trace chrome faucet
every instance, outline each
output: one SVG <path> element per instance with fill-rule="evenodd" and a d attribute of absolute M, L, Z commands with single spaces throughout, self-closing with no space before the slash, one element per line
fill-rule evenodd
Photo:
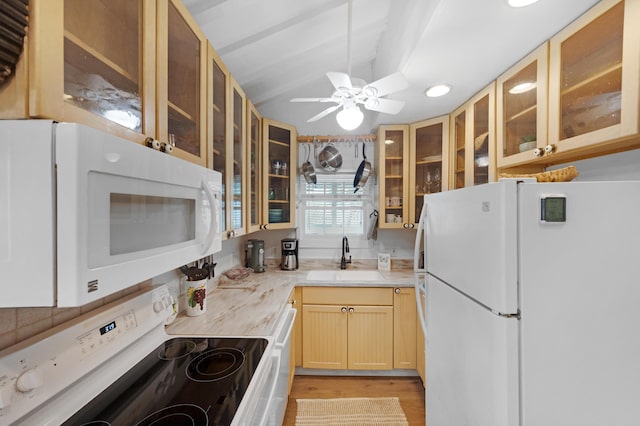
<path fill-rule="evenodd" d="M 348 240 L 346 236 L 344 236 L 342 240 L 342 255 L 340 263 L 340 269 L 346 269 L 347 264 L 352 262 L 351 261 L 351 256 L 349 256 L 349 260 L 347 262 L 345 255 L 346 253 L 350 253 Z"/>

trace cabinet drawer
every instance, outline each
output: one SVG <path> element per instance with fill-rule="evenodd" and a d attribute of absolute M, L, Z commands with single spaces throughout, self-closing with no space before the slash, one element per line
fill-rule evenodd
<path fill-rule="evenodd" d="M 302 290 L 302 300 L 304 304 L 328 304 L 351 305 L 367 305 L 371 306 L 380 305 L 393 305 L 393 288 L 375 288 L 333 287 L 304 287 Z"/>

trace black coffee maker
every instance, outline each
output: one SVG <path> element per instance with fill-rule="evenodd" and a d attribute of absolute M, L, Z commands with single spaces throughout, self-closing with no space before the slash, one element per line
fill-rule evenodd
<path fill-rule="evenodd" d="M 281 240 L 281 250 L 282 254 L 281 259 L 281 270 L 298 270 L 298 240 L 291 238 L 286 238 Z"/>

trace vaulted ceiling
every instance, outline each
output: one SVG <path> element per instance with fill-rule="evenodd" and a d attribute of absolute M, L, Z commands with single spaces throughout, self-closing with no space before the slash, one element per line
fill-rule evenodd
<path fill-rule="evenodd" d="M 503 0 L 352 0 L 351 76 L 371 82 L 397 71 L 402 72 L 409 82 L 408 88 L 386 98 L 406 101 L 405 108 L 396 116 L 365 110 L 365 123 L 350 133 L 367 134 L 380 124 L 409 123 L 450 113 L 515 63 L 592 6 L 597 0 L 543 0 L 524 8 L 512 8 Z M 296 97 L 329 97 L 335 90 L 326 76 L 327 71 L 347 72 L 348 42 L 348 0 L 182 0 L 248 97 L 264 116 L 295 125 L 301 135 L 349 133 L 337 126 L 334 113 L 310 124 L 306 120 L 331 105 L 326 103 L 291 103 L 290 99 Z M 452 92 L 440 98 L 426 98 L 424 90 L 437 83 L 451 84 Z"/>

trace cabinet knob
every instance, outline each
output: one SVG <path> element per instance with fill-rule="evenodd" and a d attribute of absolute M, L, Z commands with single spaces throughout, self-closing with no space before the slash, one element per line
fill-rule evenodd
<path fill-rule="evenodd" d="M 342 313 L 346 313 L 347 312 L 347 308 L 346 307 L 342 307 L 341 310 Z"/>
<path fill-rule="evenodd" d="M 542 157 L 544 155 L 545 151 L 544 149 L 540 148 L 536 148 L 533 152 L 536 157 Z"/>
<path fill-rule="evenodd" d="M 409 224 L 408 223 L 404 223 L 403 226 L 403 228 L 407 229 L 409 228 Z"/>
<path fill-rule="evenodd" d="M 395 294 L 399 294 L 401 293 L 401 289 L 399 288 L 395 288 L 394 290 Z"/>
<path fill-rule="evenodd" d="M 413 223 L 409 224 L 409 228 L 412 229 L 416 228 L 415 227 L 415 225 L 416 224 Z"/>
<path fill-rule="evenodd" d="M 264 224 L 263 226 L 263 230 L 267 230 L 268 228 L 268 224 Z"/>
<path fill-rule="evenodd" d="M 351 307 L 349 309 L 349 313 L 353 313 L 355 312 L 355 308 Z"/>
<path fill-rule="evenodd" d="M 550 144 L 546 146 L 545 145 L 544 151 L 546 154 L 550 154 L 556 151 L 556 145 L 554 144 Z"/>

